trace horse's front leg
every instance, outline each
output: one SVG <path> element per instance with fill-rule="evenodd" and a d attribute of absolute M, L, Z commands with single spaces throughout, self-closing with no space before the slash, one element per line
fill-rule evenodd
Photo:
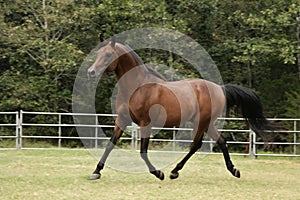
<path fill-rule="evenodd" d="M 90 175 L 90 180 L 95 180 L 100 178 L 101 177 L 101 173 L 100 172 L 104 167 L 104 165 L 108 156 L 113 149 L 116 144 L 118 140 L 121 136 L 123 132 L 124 129 L 122 129 L 116 124 L 115 123 L 114 132 L 105 150 L 105 151 L 97 165 L 97 166 L 95 170 L 91 176 Z"/>
<path fill-rule="evenodd" d="M 161 180 L 164 180 L 164 173 L 162 171 L 158 170 L 153 166 L 148 157 L 148 153 L 147 152 L 149 144 L 150 134 L 145 134 L 144 131 L 145 130 L 142 126 L 141 131 L 141 142 L 140 153 L 141 157 L 145 162 L 151 174 L 155 175 L 155 176 Z M 150 130 L 151 132 L 151 127 Z"/>

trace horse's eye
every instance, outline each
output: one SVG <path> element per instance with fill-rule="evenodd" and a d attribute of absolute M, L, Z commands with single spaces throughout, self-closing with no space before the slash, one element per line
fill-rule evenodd
<path fill-rule="evenodd" d="M 106 56 L 108 58 L 112 57 L 113 54 L 111 53 L 107 53 Z"/>

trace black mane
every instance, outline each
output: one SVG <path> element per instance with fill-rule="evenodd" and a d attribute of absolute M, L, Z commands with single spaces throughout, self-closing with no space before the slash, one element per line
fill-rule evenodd
<path fill-rule="evenodd" d="M 140 57 L 132 48 L 127 45 L 124 45 L 120 43 L 117 44 L 121 44 L 123 48 L 125 48 L 138 62 L 141 66 L 144 66 L 146 71 L 150 74 L 156 77 L 165 81 L 167 81 L 167 79 L 161 74 L 151 67 L 145 64 L 144 63 L 142 59 Z M 109 41 L 105 40 L 107 41 L 100 42 L 99 46 L 98 50 L 99 49 L 109 44 Z"/>
<path fill-rule="evenodd" d="M 127 45 L 121 45 L 126 49 L 127 49 L 130 54 L 138 61 L 140 65 L 145 67 L 146 71 L 150 74 L 156 77 L 165 81 L 167 81 L 167 79 L 161 74 L 154 69 L 149 66 L 145 64 L 144 63 L 140 57 L 132 48 Z"/>

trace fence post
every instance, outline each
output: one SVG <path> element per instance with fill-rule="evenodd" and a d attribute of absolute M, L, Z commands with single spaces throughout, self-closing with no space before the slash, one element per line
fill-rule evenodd
<path fill-rule="evenodd" d="M 210 139 L 210 144 L 209 142 L 210 148 L 210 152 L 208 153 L 212 153 L 213 151 L 213 149 L 215 141 L 211 138 Z"/>
<path fill-rule="evenodd" d="M 58 136 L 59 136 L 58 143 L 58 148 L 61 148 L 61 132 L 62 134 L 61 127 L 61 114 L 59 114 L 59 123 Z"/>
<path fill-rule="evenodd" d="M 175 143 L 176 137 L 176 131 L 174 128 L 173 132 L 173 136 L 172 140 L 173 138 L 172 146 L 172 150 L 175 151 L 176 149 L 176 141 Z M 175 128 L 175 127 L 176 126 L 172 127 Z"/>
<path fill-rule="evenodd" d="M 16 122 L 16 149 L 20 148 L 19 147 L 19 124 L 20 126 L 19 121 L 19 112 L 16 112 L 16 120 L 15 118 Z"/>
<path fill-rule="evenodd" d="M 20 111 L 19 126 L 19 133 L 18 137 L 19 143 L 18 149 L 22 149 L 22 143 L 23 129 L 22 125 L 23 121 L 23 112 L 21 109 Z"/>
<path fill-rule="evenodd" d="M 248 143 L 249 147 L 249 156 L 250 158 L 254 158 L 253 145 L 254 145 L 253 138 L 253 134 L 251 130 L 249 133 L 249 145 Z"/>
<path fill-rule="evenodd" d="M 250 130 L 251 136 L 252 134 L 252 138 L 251 143 L 253 143 L 249 145 L 251 146 L 252 144 L 252 151 L 251 156 L 252 158 L 256 158 L 256 150 L 257 152 L 256 148 L 257 150 L 256 145 L 256 133 L 254 131 Z"/>
<path fill-rule="evenodd" d="M 294 132 L 295 130 L 294 135 L 294 155 L 298 154 L 297 153 L 297 144 L 296 146 L 297 140 L 297 131 L 296 133 L 297 129 L 296 131 L 297 127 L 297 123 L 295 119 L 294 122 Z"/>
<path fill-rule="evenodd" d="M 138 133 L 137 125 L 136 124 L 132 122 L 132 131 L 130 132 L 132 132 L 131 136 L 132 134 L 131 147 L 132 145 L 132 150 L 137 150 L 137 142 L 138 136 L 137 137 Z"/>
<path fill-rule="evenodd" d="M 96 113 L 95 118 L 95 126 L 96 124 L 95 129 L 95 149 L 99 148 L 98 147 L 98 117 Z"/>

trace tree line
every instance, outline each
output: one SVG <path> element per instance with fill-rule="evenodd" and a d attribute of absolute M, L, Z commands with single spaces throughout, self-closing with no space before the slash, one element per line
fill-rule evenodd
<path fill-rule="evenodd" d="M 230 0 L 154 0 L 150 1 L 136 0 L 58 0 L 54 1 L 46 0 L 35 1 L 25 0 L 0 1 L 0 47 L 0 111 L 28 110 L 33 111 L 72 112 L 72 91 L 77 72 L 81 64 L 89 53 L 99 42 L 98 37 L 100 33 L 104 33 L 107 38 L 121 32 L 135 28 L 150 27 L 166 28 L 178 31 L 191 37 L 204 47 L 218 67 L 223 79 L 224 83 L 232 83 L 245 86 L 257 91 L 263 102 L 267 117 L 279 117 L 300 118 L 300 6 L 298 0 L 266 0 L 262 1 Z M 138 54 L 146 61 L 162 62 L 188 77 L 200 77 L 192 69 L 186 66 L 179 56 L 171 55 L 167 52 L 152 52 L 142 51 Z M 111 111 L 109 98 L 115 83 L 114 75 L 110 74 L 105 79 L 97 91 L 97 112 L 102 113 L 107 113 Z"/>

